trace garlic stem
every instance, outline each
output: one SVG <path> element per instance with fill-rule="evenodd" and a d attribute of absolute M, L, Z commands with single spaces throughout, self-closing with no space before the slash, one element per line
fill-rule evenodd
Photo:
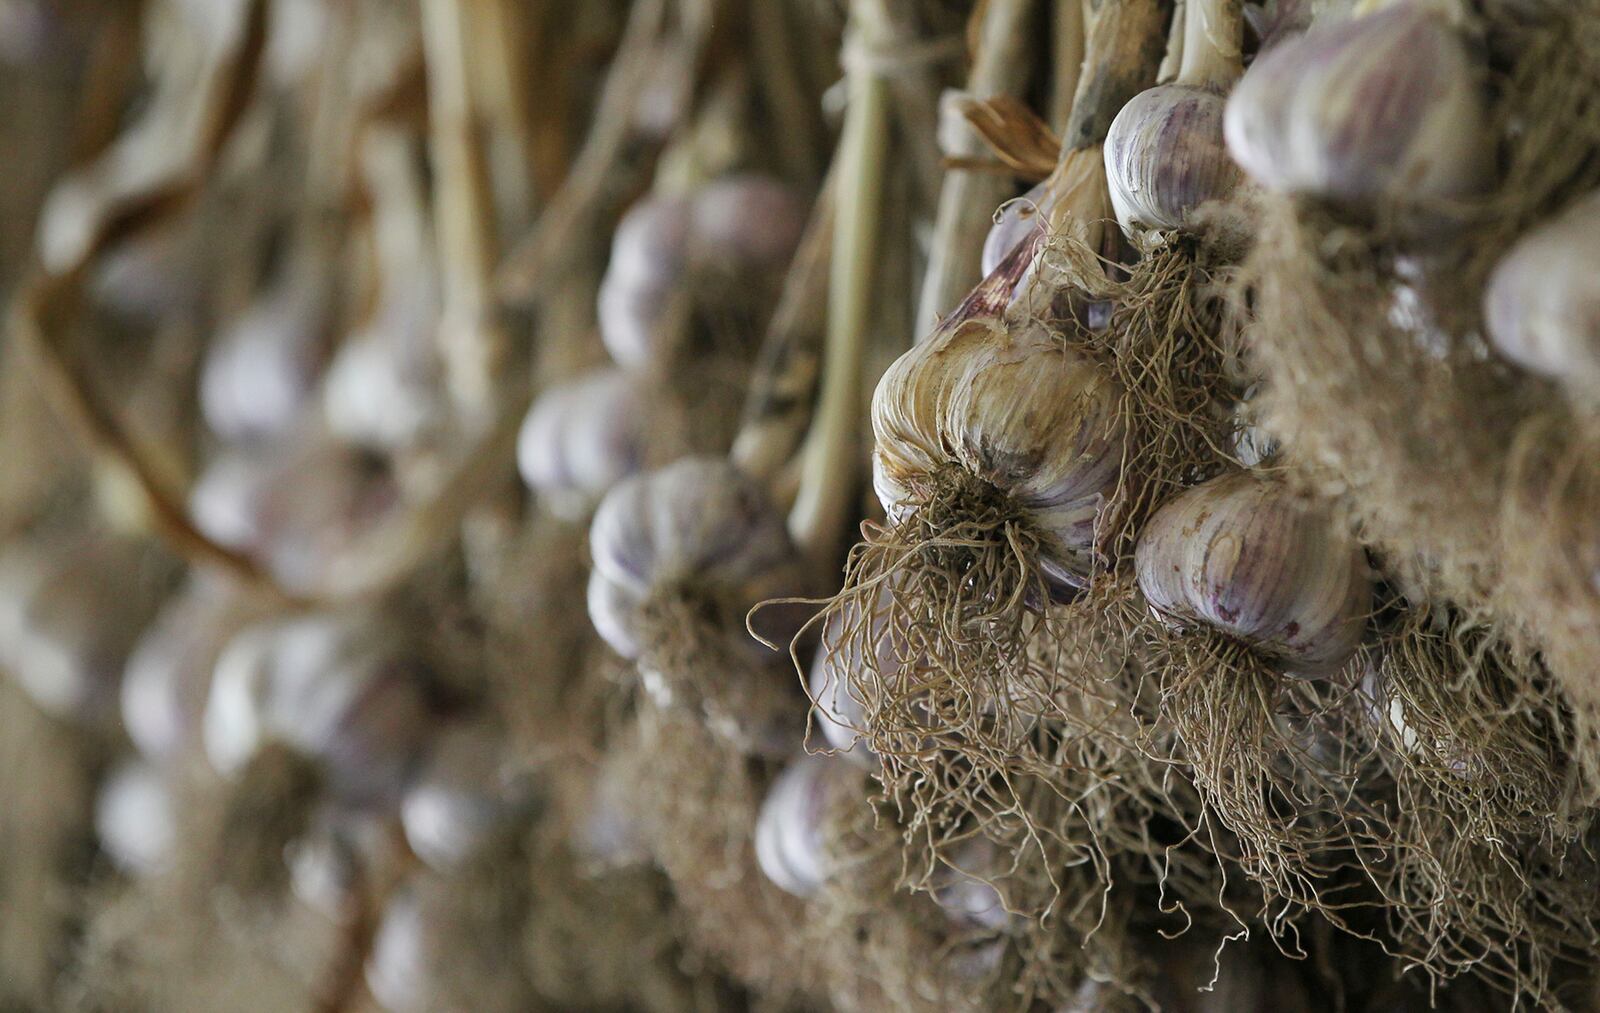
<path fill-rule="evenodd" d="M 1058 132 L 1064 130 L 1071 113 L 1073 100 L 1084 64 L 1085 36 L 1084 0 L 1055 0 L 1055 10 L 1052 29 L 1052 60 L 1054 76 L 1047 118 L 1052 128 Z"/>
<path fill-rule="evenodd" d="M 1114 119 L 1129 99 L 1152 83 L 1165 47 L 1163 5 L 1155 0 L 1104 0 L 1093 14 L 1086 41 L 1086 57 L 1063 138 L 1063 154 L 1102 144 Z"/>
<path fill-rule="evenodd" d="M 1242 73 L 1242 45 L 1243 11 L 1242 0 L 1186 0 L 1183 48 L 1177 82 L 1188 86 L 1226 90 Z"/>
<path fill-rule="evenodd" d="M 464 0 L 424 0 L 422 26 L 428 80 L 430 144 L 434 167 L 434 218 L 443 288 L 440 346 L 452 393 L 462 413 L 479 416 L 493 408 L 499 373 L 507 352 L 505 337 L 494 321 L 490 284 L 494 245 L 485 166 L 475 138 L 475 106 L 469 74 L 470 15 Z"/>
<path fill-rule="evenodd" d="M 914 334 L 919 338 L 932 333 L 938 322 L 980 278 L 980 257 L 983 239 L 991 226 L 994 207 L 1014 193 L 1007 178 L 952 168 L 944 175 L 928 262 L 919 299 Z M 1013 0 L 1007 3 L 992 3 L 981 8 L 967 94 L 979 100 L 1001 95 L 1020 96 L 1027 86 L 1032 69 L 1028 54 L 1037 5 L 1031 0 Z M 954 125 L 945 155 L 957 159 L 973 159 L 984 155 L 984 141 L 965 120 Z M 941 117 L 952 111 L 945 102 Z"/>
<path fill-rule="evenodd" d="M 822 386 L 818 411 L 802 451 L 801 485 L 789 518 L 789 533 L 801 552 L 821 567 L 833 558 L 850 511 L 855 481 L 862 362 L 875 282 L 881 206 L 885 184 L 885 159 L 889 130 L 887 81 L 867 60 L 856 60 L 848 71 L 849 102 L 839 145 L 838 200 L 829 277 L 828 313 Z M 887 38 L 888 17 L 881 0 L 857 0 L 854 10 L 857 38 Z"/>
<path fill-rule="evenodd" d="M 1186 15 L 1188 0 L 1175 0 L 1172 22 L 1169 29 L 1167 49 L 1157 73 L 1157 84 L 1165 84 L 1173 82 L 1178 76 L 1183 56 L 1188 22 Z"/>

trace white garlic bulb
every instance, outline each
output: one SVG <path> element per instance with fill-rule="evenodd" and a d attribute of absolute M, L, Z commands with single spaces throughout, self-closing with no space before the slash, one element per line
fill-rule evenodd
<path fill-rule="evenodd" d="M 589 535 L 594 566 L 588 598 L 591 618 L 607 644 L 626 658 L 637 659 L 650 639 L 650 606 L 664 596 L 692 602 L 727 634 L 727 641 L 737 649 L 764 658 L 771 655 L 745 632 L 745 615 L 753 605 L 795 589 L 799 564 L 781 515 L 773 507 L 761 487 L 725 459 L 691 457 L 650 473 L 633 476 L 616 485 L 598 507 Z"/>
<path fill-rule="evenodd" d="M 128 660 L 121 684 L 120 702 L 123 727 L 139 752 L 151 761 L 165 762 L 177 757 L 198 740 L 201 718 L 215 661 L 234 629 L 235 595 L 229 586 L 196 576 L 184 590 L 167 602 L 142 636 Z"/>
<path fill-rule="evenodd" d="M 215 433 L 227 440 L 246 441 L 272 438 L 289 432 L 301 419 L 304 407 L 314 399 L 316 382 L 326 357 L 332 304 L 328 265 L 320 258 L 306 257 L 270 292 L 230 323 L 207 352 L 200 375 L 200 407 L 206 422 Z"/>
<path fill-rule="evenodd" d="M 1188 0 L 1182 11 L 1186 22 L 1181 66 L 1176 81 L 1140 92 L 1121 109 L 1111 124 L 1104 147 L 1107 184 L 1118 221 L 1131 236 L 1147 230 L 1183 230 L 1193 227 L 1192 212 L 1206 203 L 1229 198 L 1243 176 L 1227 151 L 1223 128 L 1225 93 L 1239 73 L 1242 38 L 1242 0 Z"/>
<path fill-rule="evenodd" d="M 950 325 L 901 356 L 883 375 L 873 397 L 874 487 L 891 521 L 905 520 L 943 484 L 958 477 L 1003 495 L 1040 542 L 1040 565 L 1054 588 L 1064 591 L 1081 585 L 1090 570 L 1095 530 L 1102 503 L 1118 483 L 1126 429 L 1118 408 L 1122 393 L 1116 382 L 1088 359 L 1054 341 L 1044 328 L 1030 324 L 1008 327 L 993 318 L 975 317 Z"/>
<path fill-rule="evenodd" d="M 805 209 L 792 190 L 776 179 L 756 173 L 732 174 L 710 181 L 695 192 L 690 203 L 688 240 L 692 262 L 699 268 L 737 269 L 744 272 L 765 271 L 788 263 L 806 225 Z"/>
<path fill-rule="evenodd" d="M 328 580 L 338 555 L 385 520 L 399 503 L 399 491 L 384 462 L 367 453 L 323 439 L 222 455 L 205 469 L 191 492 L 190 508 L 197 527 L 215 540 L 257 559 L 285 588 L 302 591 L 314 590 Z"/>
<path fill-rule="evenodd" d="M 1481 70 L 1445 14 L 1430 0 L 1399 0 L 1386 8 L 1345 21 L 1319 22 L 1303 35 L 1278 44 L 1258 58 L 1228 100 L 1224 124 L 1229 151 L 1250 176 L 1274 192 L 1315 196 L 1359 208 L 1380 201 L 1421 202 L 1465 196 L 1480 191 L 1491 179 L 1493 147 L 1487 128 L 1487 106 Z"/>
<path fill-rule="evenodd" d="M 1006 910 L 1003 897 L 989 880 L 1005 872 L 1011 860 L 989 838 L 975 837 L 961 843 L 948 864 L 943 864 L 938 871 L 932 893 L 933 900 L 958 928 L 975 928 L 993 931 L 1004 931 L 1019 920 Z"/>
<path fill-rule="evenodd" d="M 1217 478 L 1185 491 L 1156 512 L 1139 538 L 1135 558 L 1138 583 L 1150 606 L 1162 617 L 1180 623 L 1199 622 L 1241 640 L 1295 676 L 1325 675 L 1343 666 L 1358 649 L 1373 598 L 1362 549 L 1319 506 L 1279 482 L 1243 472 Z"/>
<path fill-rule="evenodd" d="M 414 286 L 387 295 L 375 322 L 344 341 L 328 367 L 322 391 L 323 414 L 330 433 L 352 443 L 389 452 L 418 446 L 443 425 L 448 410 L 443 369 L 434 341 L 439 301 L 430 280 L 419 278 Z"/>
<path fill-rule="evenodd" d="M 382 622 L 360 616 L 320 614 L 255 625 L 239 633 L 218 659 L 203 724 L 203 742 L 212 765 L 223 775 L 237 775 L 267 742 L 280 742 L 321 764 L 335 797 L 355 805 L 397 803 L 438 724 L 429 698 L 428 667 L 408 650 L 404 637 Z"/>
<path fill-rule="evenodd" d="M 825 838 L 825 821 L 831 811 L 849 800 L 851 793 L 860 793 L 862 776 L 858 769 L 833 757 L 807 755 L 793 762 L 775 778 L 762 804 L 755 829 L 754 842 L 758 866 L 771 882 L 792 895 L 804 898 L 816 894 L 830 874 Z"/>
<path fill-rule="evenodd" d="M 655 195 L 633 205 L 618 224 L 613 240 L 611 256 L 599 290 L 598 317 L 602 341 L 615 362 L 625 366 L 641 366 L 662 360 L 673 352 L 680 335 L 684 305 L 681 291 L 687 268 L 690 207 L 686 199 Z"/>
<path fill-rule="evenodd" d="M 159 605 L 159 573 L 134 541 L 92 535 L 72 538 L 18 540 L 0 552 L 0 665 L 41 709 L 57 717 L 94 724 L 115 718 L 123 669 L 141 631 Z"/>
<path fill-rule="evenodd" d="M 814 723 L 829 748 L 867 770 L 879 769 L 880 759 L 863 739 L 869 715 L 857 689 L 851 685 L 853 675 L 859 677 L 864 666 L 863 645 L 869 643 L 877 679 L 891 680 L 903 669 L 900 655 L 906 647 L 889 623 L 894 598 L 887 580 L 882 586 L 865 629 L 851 630 L 862 623 L 859 605 L 853 600 L 847 601 L 840 610 L 830 615 L 823 625 L 820 644 L 809 675 L 808 692 L 814 704 Z"/>
<path fill-rule="evenodd" d="M 550 388 L 533 404 L 519 432 L 517 451 L 519 471 L 528 487 L 546 498 L 560 516 L 581 518 L 612 485 L 645 467 L 654 456 L 681 449 L 687 441 L 687 425 L 680 404 L 666 391 L 643 375 L 616 368 L 604 368 Z"/>
<path fill-rule="evenodd" d="M 146 763 L 134 762 L 119 765 L 100 787 L 95 804 L 95 827 L 101 846 L 118 869 L 131 876 L 144 876 L 160 872 L 169 867 L 172 861 L 176 836 L 176 816 L 171 788 L 158 768 Z"/>
<path fill-rule="evenodd" d="M 406 838 L 414 852 L 436 871 L 447 872 L 460 868 L 485 852 L 511 823 L 517 810 L 516 794 L 502 767 L 502 742 L 497 730 L 485 722 L 459 724 L 440 734 L 415 782 L 407 790 L 401 805 L 401 819 Z"/>
<path fill-rule="evenodd" d="M 1554 219 L 1529 231 L 1502 257 L 1490 277 L 1484 296 L 1484 317 L 1490 339 L 1497 350 L 1513 362 L 1537 374 L 1589 389 L 1600 389 L 1600 281 L 1592 267 L 1600 257 L 1600 193 L 1594 193 L 1577 202 Z"/>

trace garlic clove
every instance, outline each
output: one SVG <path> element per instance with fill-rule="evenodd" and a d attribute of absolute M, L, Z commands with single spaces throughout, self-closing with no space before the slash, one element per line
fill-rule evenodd
<path fill-rule="evenodd" d="M 171 867 L 177 834 L 175 804 L 170 786 L 157 768 L 147 763 L 132 762 L 119 765 L 107 778 L 96 796 L 94 822 L 101 846 L 117 868 L 129 876 L 142 877 L 159 873 Z"/>
<path fill-rule="evenodd" d="M 1113 121 L 1104 146 L 1107 177 L 1113 208 L 1123 229 L 1131 236 L 1148 230 L 1183 231 L 1194 228 L 1193 214 L 1201 205 L 1230 198 L 1242 181 L 1242 173 L 1228 152 L 1222 128 L 1226 98 L 1215 90 L 1173 83 L 1149 89 L 1130 100 Z"/>
<path fill-rule="evenodd" d="M 120 702 L 123 727 L 138 750 L 150 761 L 170 761 L 198 742 L 209 682 L 217 658 L 232 632 L 236 603 L 231 588 L 198 578 L 162 607 L 154 622 L 146 630 L 128 659 L 121 685 Z"/>
<path fill-rule="evenodd" d="M 1600 256 L 1600 192 L 1583 198 L 1551 220 L 1532 229 L 1503 256 L 1491 274 L 1484 294 L 1484 317 L 1488 335 L 1497 351 L 1513 362 L 1537 374 L 1582 388 L 1600 389 L 1600 281 L 1592 267 Z"/>
<path fill-rule="evenodd" d="M 860 789 L 860 769 L 833 757 L 808 755 L 795 760 L 774 780 L 758 814 L 754 838 L 757 862 L 764 875 L 775 885 L 794 896 L 804 898 L 816 895 L 830 874 L 825 837 L 825 821 L 830 811 Z"/>
<path fill-rule="evenodd" d="M 1199 622 L 1245 642 L 1295 676 L 1327 675 L 1343 666 L 1359 647 L 1373 595 L 1361 549 L 1320 507 L 1277 482 L 1246 473 L 1223 476 L 1187 490 L 1158 510 L 1139 537 L 1135 560 L 1138 583 L 1151 608 L 1163 617 L 1180 623 Z"/>
<path fill-rule="evenodd" d="M 1046 183 L 1041 182 L 1021 196 L 1004 204 L 985 238 L 980 257 L 980 273 L 986 277 L 993 273 L 1007 256 L 1029 238 L 1045 234 L 1050 191 Z"/>
<path fill-rule="evenodd" d="M 1314 24 L 1304 35 L 1282 42 L 1260 56 L 1229 97 L 1224 122 L 1228 149 L 1247 173 L 1272 191 L 1318 197 L 1359 208 L 1382 202 L 1422 203 L 1479 193 L 1492 179 L 1493 156 L 1481 71 L 1459 35 L 1432 3 L 1402 0 L 1376 12 L 1341 21 Z"/>

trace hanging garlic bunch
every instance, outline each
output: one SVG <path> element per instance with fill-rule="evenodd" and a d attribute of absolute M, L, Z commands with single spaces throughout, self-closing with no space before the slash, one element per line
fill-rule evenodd
<path fill-rule="evenodd" d="M 1529 231 L 1503 256 L 1492 273 L 1484 294 L 1484 319 L 1493 347 L 1514 363 L 1580 391 L 1600 391 L 1600 286 L 1592 267 L 1600 253 L 1600 196 L 1599 192 L 1583 198 L 1551 220 Z"/>
<path fill-rule="evenodd" d="M 1192 212 L 1205 203 L 1229 198 L 1242 176 L 1227 151 L 1222 133 L 1226 93 L 1241 72 L 1242 0 L 1190 0 L 1182 7 L 1185 26 L 1181 65 L 1176 81 L 1141 92 L 1118 113 L 1107 136 L 1104 149 L 1107 180 L 1117 220 L 1131 237 L 1148 230 L 1174 231 L 1193 227 Z"/>
<path fill-rule="evenodd" d="M 204 719 L 203 740 L 211 764 L 224 775 L 239 776 L 268 743 L 283 745 L 320 766 L 335 797 L 352 805 L 397 804 L 437 727 L 429 666 L 408 649 L 404 637 L 383 621 L 355 615 L 322 614 L 266 623 L 247 628 L 231 641 L 218 660 Z"/>
<path fill-rule="evenodd" d="M 433 869 L 446 873 L 457 870 L 489 851 L 511 828 L 520 809 L 518 793 L 503 769 L 503 740 L 496 729 L 484 721 L 456 725 L 441 733 L 430 749 L 428 759 L 401 802 L 401 821 L 411 849 Z"/>
<path fill-rule="evenodd" d="M 1275 481 L 1244 472 L 1217 478 L 1186 491 L 1160 509 L 1150 520 L 1137 544 L 1135 564 L 1139 586 L 1155 613 L 1176 624 L 1199 623 L 1242 641 L 1292 675 L 1307 677 L 1326 675 L 1342 667 L 1359 647 L 1373 597 L 1362 551 L 1319 506 Z"/>
<path fill-rule="evenodd" d="M 805 222 L 802 208 L 791 192 L 776 180 L 754 175 L 736 175 L 712 181 L 687 196 L 656 195 L 635 204 L 618 225 L 613 242 L 611 258 L 600 287 L 598 309 L 601 336 L 614 361 L 624 366 L 639 367 L 664 363 L 675 354 L 691 307 L 695 277 L 708 273 L 752 284 L 784 267 L 798 242 Z"/>
<path fill-rule="evenodd" d="M 829 756 L 804 756 L 787 767 L 773 782 L 762 804 L 756 823 L 754 842 L 758 866 L 771 882 L 787 892 L 803 899 L 815 895 L 830 875 L 825 832 L 828 815 L 861 791 L 861 775 L 856 767 Z"/>
<path fill-rule="evenodd" d="M 320 437 L 275 447 L 227 453 L 210 463 L 191 491 L 190 506 L 196 526 L 214 540 L 254 557 L 286 588 L 303 591 L 319 588 L 331 575 L 339 554 L 384 520 L 399 503 L 399 492 L 385 463 L 367 453 Z"/>
<path fill-rule="evenodd" d="M 115 719 L 120 681 L 128 657 L 159 602 L 160 568 L 137 544 L 127 539 L 88 535 L 69 538 L 29 538 L 11 543 L 0 554 L 0 666 L 41 709 L 61 718 L 93 724 Z"/>
<path fill-rule="evenodd" d="M 677 399 L 645 375 L 608 366 L 549 389 L 532 405 L 519 433 L 517 449 L 518 470 L 529 488 L 544 497 L 561 516 L 576 519 L 584 516 L 613 485 L 647 466 L 654 459 L 668 459 L 686 444 L 688 423 Z"/>
<path fill-rule="evenodd" d="M 1452 20 L 1450 0 L 1394 0 L 1373 13 L 1315 23 L 1307 33 L 1275 46 L 1259 57 L 1229 98 L 1224 123 L 1229 151 L 1246 172 L 1263 186 L 1280 193 L 1318 197 L 1360 211 L 1387 204 L 1410 206 L 1472 195 L 1491 181 L 1493 158 L 1482 69 Z"/>
<path fill-rule="evenodd" d="M 782 519 L 759 486 L 724 459 L 686 458 L 657 471 L 635 476 L 616 485 L 597 508 L 589 537 L 594 567 L 588 589 L 589 615 L 599 634 L 618 654 L 639 663 L 645 687 L 660 705 L 702 707 L 713 726 L 748 746 L 763 748 L 793 748 L 785 725 L 801 711 L 791 714 L 785 678 L 770 667 L 774 656 L 746 633 L 744 616 L 757 604 L 804 587 L 800 565 Z M 703 679 L 721 685 L 718 691 L 690 690 Z"/>
<path fill-rule="evenodd" d="M 1092 568 L 1096 527 L 1102 504 L 1116 486 L 1122 466 L 1123 423 L 1118 412 L 1119 386 L 1091 361 L 1056 342 L 1043 328 L 1031 323 L 1012 324 L 994 316 L 955 313 L 933 337 L 901 356 L 883 375 L 873 397 L 874 487 L 892 523 L 902 524 L 951 498 L 994 502 L 1038 541 L 1037 563 L 1053 591 L 1064 595 L 1083 585 Z M 958 512 L 925 519 L 941 526 L 961 521 Z M 1010 287 L 992 278 L 986 287 Z"/>

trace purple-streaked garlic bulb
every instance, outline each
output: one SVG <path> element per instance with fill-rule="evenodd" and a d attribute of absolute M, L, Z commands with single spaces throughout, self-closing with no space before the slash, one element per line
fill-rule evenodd
<path fill-rule="evenodd" d="M 323 439 L 265 449 L 224 453 L 204 471 L 191 493 L 190 505 L 196 525 L 210 537 L 255 559 L 285 587 L 300 591 L 314 590 L 328 580 L 340 554 L 384 521 L 399 504 L 399 491 L 385 463 L 364 451 Z"/>
<path fill-rule="evenodd" d="M 613 240 L 611 256 L 599 290 L 598 319 L 602 341 L 614 360 L 624 366 L 644 366 L 671 356 L 680 337 L 686 303 L 683 290 L 687 268 L 687 250 L 691 211 L 687 199 L 673 196 L 652 196 L 634 204 L 619 222 Z"/>
<path fill-rule="evenodd" d="M 794 761 L 774 780 L 760 809 L 754 835 L 755 854 L 761 871 L 774 885 L 802 899 L 816 894 L 830 874 L 825 837 L 828 815 L 861 791 L 862 775 L 859 768 L 833 757 L 807 755 Z"/>
<path fill-rule="evenodd" d="M 1026 240 L 1044 234 L 1049 208 L 1045 205 L 1051 193 L 1046 183 L 1039 183 L 1022 196 L 1008 202 L 1002 208 L 986 236 L 980 259 L 980 272 L 985 276 L 991 274 L 1007 256 Z"/>
<path fill-rule="evenodd" d="M 438 720 L 430 701 L 431 669 L 411 648 L 403 634 L 380 620 L 356 615 L 319 614 L 254 625 L 237 634 L 218 659 L 204 718 L 203 735 L 207 755 L 220 774 L 236 776 L 267 743 L 282 744 L 319 764 L 335 797 L 355 806 L 398 804 L 436 729 Z"/>
<path fill-rule="evenodd" d="M 760 486 L 725 459 L 690 457 L 655 471 L 630 477 L 614 487 L 596 511 L 589 539 L 594 566 L 589 587 L 589 613 L 596 628 L 614 651 L 631 660 L 639 659 L 651 641 L 655 608 L 668 600 L 692 606 L 695 613 L 720 629 L 737 654 L 764 659 L 771 655 L 745 632 L 745 615 L 758 603 L 796 590 L 799 563 L 783 520 Z"/>
<path fill-rule="evenodd" d="M 583 516 L 617 482 L 641 470 L 663 451 L 682 449 L 688 424 L 676 399 L 644 375 L 609 366 L 550 388 L 533 404 L 520 429 L 517 450 L 519 472 L 529 488 L 545 498 L 559 515 L 575 519 Z"/>
<path fill-rule="evenodd" d="M 1229 150 L 1248 175 L 1274 192 L 1317 197 L 1359 209 L 1378 204 L 1412 204 L 1463 197 L 1480 191 L 1491 180 L 1493 147 L 1487 126 L 1487 106 L 1482 69 L 1439 0 L 1397 0 L 1379 10 L 1346 20 L 1315 23 L 1305 34 L 1276 45 L 1257 59 L 1230 96 L 1223 122 Z"/>
<path fill-rule="evenodd" d="M 1583 198 L 1551 220 L 1530 230 L 1502 257 L 1490 277 L 1484 296 L 1484 319 L 1492 345 L 1509 360 L 1537 374 L 1588 390 L 1600 389 L 1600 281 L 1592 267 L 1600 258 L 1600 192 Z"/>
<path fill-rule="evenodd" d="M 200 377 L 200 407 L 206 422 L 216 434 L 227 440 L 243 442 L 270 439 L 287 434 L 303 417 L 305 407 L 315 399 L 317 381 L 326 358 L 332 301 L 329 267 L 323 258 L 303 257 L 276 286 L 227 325 L 206 354 Z"/>
<path fill-rule="evenodd" d="M 872 402 L 875 489 L 891 521 L 903 522 L 935 494 L 936 488 L 956 478 L 1001 495 L 1039 541 L 1039 565 L 1054 589 L 1063 592 L 1081 585 L 1091 569 L 1095 529 L 1102 503 L 1119 481 L 1126 430 L 1118 409 L 1122 394 L 1117 382 L 1090 360 L 1056 342 L 1045 328 L 1031 324 L 1008 326 L 993 318 L 977 316 L 943 327 L 939 333 L 902 355 L 882 376 Z"/>
<path fill-rule="evenodd" d="M 1228 198 L 1241 182 L 1241 172 L 1227 151 L 1223 128 L 1226 91 L 1239 75 L 1242 38 L 1242 0 L 1189 0 L 1183 9 L 1186 22 L 1182 63 L 1176 81 L 1141 92 L 1127 103 L 1112 122 L 1104 147 L 1108 186 L 1117 219 L 1127 233 L 1134 235 L 1150 230 L 1183 230 L 1193 227 L 1192 213 L 1203 204 Z"/>
<path fill-rule="evenodd" d="M 697 268 L 762 273 L 787 265 L 806 225 L 806 208 L 789 187 L 774 178 L 752 173 L 723 176 L 704 185 L 693 194 L 690 205 L 688 238 L 691 261 Z"/>
<path fill-rule="evenodd" d="M 1135 549 L 1138 584 L 1152 609 L 1164 619 L 1179 624 L 1200 623 L 1244 642 L 1294 676 L 1327 675 L 1343 666 L 1359 647 L 1373 597 L 1362 548 L 1320 506 L 1281 483 L 1245 472 L 1216 478 L 1186 491 L 1163 506 L 1149 521 Z"/>
<path fill-rule="evenodd" d="M 229 586 L 195 576 L 189 585 L 168 601 L 141 637 L 129 659 L 122 679 L 120 699 L 123 728 L 145 759 L 163 763 L 174 760 L 199 740 L 201 721 L 215 661 L 238 624 L 240 604 Z"/>
<path fill-rule="evenodd" d="M 149 556 L 135 543 L 124 538 L 87 535 L 61 538 L 31 538 L 15 541 L 0 551 L 0 665 L 41 709 L 59 718 L 93 724 L 115 719 L 123 671 L 141 631 L 158 608 L 160 587 Z"/>
<path fill-rule="evenodd" d="M 135 760 L 117 766 L 100 786 L 95 803 L 95 828 L 101 847 L 117 868 L 128 875 L 138 877 L 160 872 L 170 867 L 173 857 L 177 830 L 175 804 L 171 787 L 160 768 Z"/>
<path fill-rule="evenodd" d="M 507 832 L 519 810 L 516 786 L 511 784 L 503 763 L 503 741 L 497 729 L 483 721 L 455 725 L 440 734 L 415 781 L 407 789 L 401 805 L 401 819 L 406 837 L 413 851 L 434 870 L 447 873 L 463 867 L 491 848 Z"/>

